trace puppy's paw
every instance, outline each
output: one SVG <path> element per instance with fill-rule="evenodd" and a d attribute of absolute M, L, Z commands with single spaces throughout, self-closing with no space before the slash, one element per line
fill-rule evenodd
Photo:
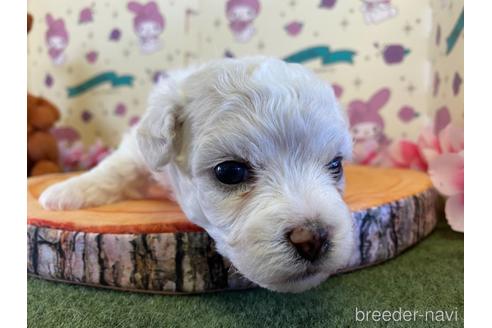
<path fill-rule="evenodd" d="M 39 201 L 43 208 L 50 210 L 72 210 L 105 204 L 109 202 L 105 197 L 101 190 L 94 186 L 79 178 L 74 178 L 51 186 L 41 193 Z"/>

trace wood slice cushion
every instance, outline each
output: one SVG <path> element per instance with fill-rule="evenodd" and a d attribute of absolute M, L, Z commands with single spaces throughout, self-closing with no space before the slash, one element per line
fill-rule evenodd
<path fill-rule="evenodd" d="M 48 211 L 43 209 L 37 200 L 41 192 L 50 185 L 72 176 L 68 174 L 54 174 L 28 179 L 28 254 L 27 259 L 28 273 L 46 279 L 118 289 L 162 293 L 193 293 L 229 289 L 240 289 L 254 287 L 252 283 L 230 269 L 230 263 L 215 251 L 213 240 L 199 227 L 188 221 L 175 202 L 158 200 L 143 200 L 125 201 L 109 205 L 74 211 Z M 358 243 L 349 266 L 342 271 L 348 271 L 378 263 L 395 256 L 430 233 L 436 224 L 435 204 L 437 196 L 427 175 L 417 171 L 356 166 L 346 166 L 347 189 L 344 197 L 352 212 Z"/>

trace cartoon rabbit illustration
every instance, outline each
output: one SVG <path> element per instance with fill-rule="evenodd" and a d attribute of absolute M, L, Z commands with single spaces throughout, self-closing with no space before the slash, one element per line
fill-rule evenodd
<path fill-rule="evenodd" d="M 235 37 L 236 41 L 244 43 L 249 41 L 253 37 L 256 32 L 256 30 L 253 24 L 254 19 L 258 16 L 260 9 L 260 4 L 258 0 L 229 0 L 226 4 L 226 15 L 229 22 L 229 26 Z"/>
<path fill-rule="evenodd" d="M 350 130 L 354 140 L 354 150 L 353 154 L 355 162 L 362 164 L 378 164 L 382 159 L 381 154 L 384 149 L 389 143 L 389 141 L 384 133 L 384 120 L 379 112 L 388 101 L 390 96 L 390 89 L 384 88 L 377 92 L 366 102 L 359 100 L 355 100 L 349 103 L 348 108 L 348 115 L 350 123 Z"/>
<path fill-rule="evenodd" d="M 163 31 L 165 26 L 165 20 L 162 14 L 161 14 L 157 5 L 154 1 L 151 1 L 146 4 L 140 4 L 131 0 L 127 6 L 128 10 L 135 14 L 133 21 L 134 30 L 138 37 L 142 53 L 147 54 L 157 51 L 162 47 L 159 37 Z"/>
<path fill-rule="evenodd" d="M 387 19 L 394 17 L 397 13 L 397 9 L 391 4 L 391 0 L 362 0 L 363 2 L 362 11 L 364 15 L 367 24 L 376 24 Z"/>
<path fill-rule="evenodd" d="M 66 29 L 63 19 L 54 19 L 51 14 L 46 14 L 46 21 L 48 28 L 45 35 L 46 39 L 46 43 L 48 48 L 48 54 L 55 65 L 60 65 L 64 63 L 66 58 L 65 57 L 64 51 L 68 44 L 69 39 L 69 35 Z"/>

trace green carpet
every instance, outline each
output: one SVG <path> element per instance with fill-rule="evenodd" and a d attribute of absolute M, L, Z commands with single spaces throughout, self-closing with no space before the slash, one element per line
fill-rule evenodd
<path fill-rule="evenodd" d="M 238 292 L 229 292 L 189 296 L 170 296 L 137 294 L 61 284 L 30 278 L 28 282 L 28 327 L 37 327 L 189 327 L 348 327 L 463 327 L 464 289 L 464 246 L 463 235 L 452 232 L 442 221 L 435 232 L 421 243 L 393 260 L 377 266 L 331 278 L 316 289 L 300 294 L 282 294 L 260 289 Z M 356 321 L 356 309 L 364 311 L 372 310 L 407 311 L 418 311 L 415 321 L 406 322 L 393 313 L 397 321 Z M 446 311 L 453 316 L 451 321 L 436 321 L 443 319 L 442 312 L 434 312 L 434 322 L 430 311 Z M 357 318 L 362 319 L 362 314 Z"/>

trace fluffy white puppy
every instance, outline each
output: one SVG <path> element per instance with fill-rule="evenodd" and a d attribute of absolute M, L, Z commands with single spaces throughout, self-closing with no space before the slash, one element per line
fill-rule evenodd
<path fill-rule="evenodd" d="M 124 138 L 118 150 L 89 172 L 50 187 L 39 198 L 46 209 L 65 210 L 101 205 L 127 198 L 142 198 L 142 191 L 150 176 L 169 190 L 189 219 L 206 230 L 215 240 L 219 252 L 228 258 L 243 275 L 259 285 L 276 291 L 299 292 L 317 285 L 330 275 L 346 265 L 354 243 L 351 216 L 342 196 L 344 181 L 341 160 L 350 157 L 352 143 L 344 113 L 338 105 L 332 88 L 303 66 L 265 57 L 219 60 L 196 68 L 177 72 L 156 86 L 150 97 L 148 110 L 139 125 Z"/>

